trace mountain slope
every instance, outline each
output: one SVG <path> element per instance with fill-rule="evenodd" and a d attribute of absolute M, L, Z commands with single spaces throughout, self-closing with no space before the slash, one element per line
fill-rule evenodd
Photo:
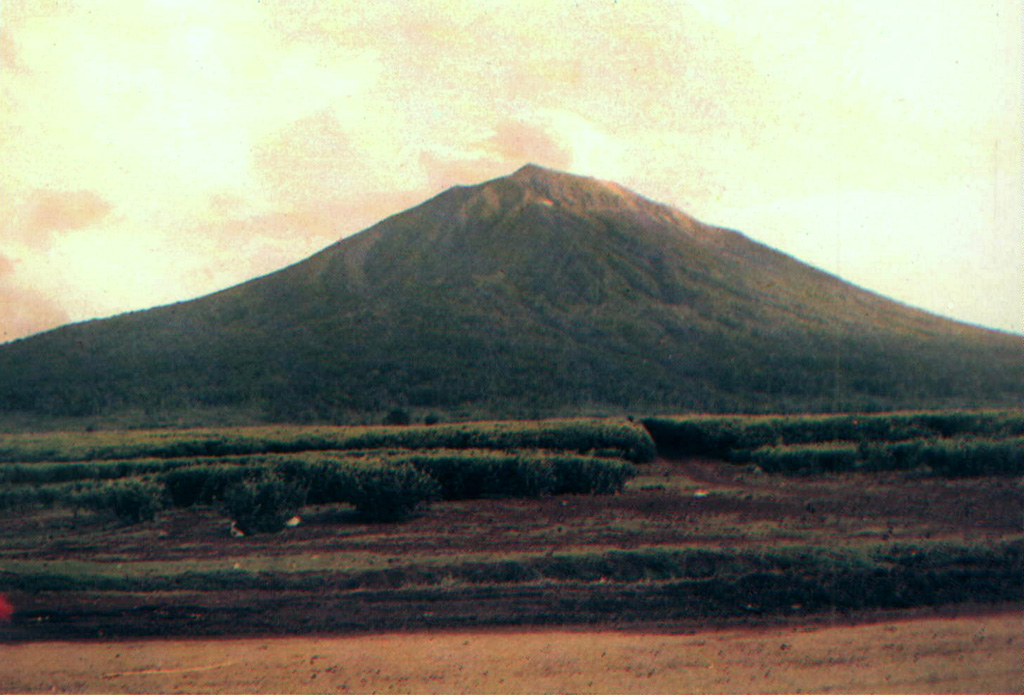
<path fill-rule="evenodd" d="M 811 410 L 1015 404 L 1024 384 L 1020 337 L 952 322 L 871 294 L 731 231 L 712 227 L 609 183 L 528 166 L 509 176 L 474 186 L 453 188 L 286 269 L 197 300 L 63 328 L 0 347 L 0 411 L 63 415 L 95 415 L 143 409 L 158 417 L 199 408 L 241 409 L 274 419 L 354 419 L 400 407 L 481 416 L 527 416 L 559 413 L 682 410 Z"/>

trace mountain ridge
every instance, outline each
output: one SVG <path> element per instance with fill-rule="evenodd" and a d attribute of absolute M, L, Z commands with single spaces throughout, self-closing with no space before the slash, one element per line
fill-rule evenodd
<path fill-rule="evenodd" d="M 1004 405 L 1014 402 L 1024 380 L 1014 336 L 949 320 L 887 299 L 734 232 L 710 225 L 612 183 L 527 165 L 512 174 L 471 186 L 455 186 L 285 268 L 198 299 L 71 326 L 0 346 L 0 411 L 91 416 L 137 410 L 168 414 L 220 407 L 243 409 L 268 419 L 356 420 L 396 408 L 441 411 L 453 417 L 685 410 L 840 410 L 939 405 Z"/>

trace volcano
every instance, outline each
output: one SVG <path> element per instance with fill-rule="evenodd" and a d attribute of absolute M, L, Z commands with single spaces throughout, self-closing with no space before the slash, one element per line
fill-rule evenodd
<path fill-rule="evenodd" d="M 395 409 L 444 417 L 537 417 L 550 415 L 679 412 L 839 411 L 942 407 L 1017 406 L 1024 387 L 1022 337 L 947 320 L 871 293 L 730 230 L 712 226 L 611 183 L 532 166 L 478 185 L 455 187 L 277 272 L 199 299 L 61 328 L 0 346 L 0 413 L 15 416 L 100 416 L 122 418 L 141 413 L 152 422 L 201 421 L 214 412 L 263 421 L 368 421 Z"/>

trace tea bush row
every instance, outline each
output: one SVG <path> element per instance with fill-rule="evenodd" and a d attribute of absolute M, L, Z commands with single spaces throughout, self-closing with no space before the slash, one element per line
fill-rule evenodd
<path fill-rule="evenodd" d="M 534 497 L 546 494 L 599 494 L 620 491 L 634 471 L 629 462 L 581 456 L 521 454 L 439 452 L 435 454 L 398 454 L 390 458 L 313 455 L 268 458 L 258 464 L 188 466 L 170 471 L 162 476 L 170 498 L 176 506 L 223 503 L 240 528 L 246 532 L 279 530 L 290 512 L 303 504 L 350 503 L 365 517 L 378 521 L 396 521 L 406 517 L 417 505 L 440 496 L 446 499 L 470 499 L 489 496 Z"/>
<path fill-rule="evenodd" d="M 310 505 L 355 500 L 359 496 L 353 491 L 358 475 L 367 470 L 412 468 L 435 483 L 440 497 L 450 500 L 489 497 L 535 497 L 548 494 L 606 494 L 621 491 L 634 472 L 633 464 L 620 460 L 532 451 L 505 454 L 491 451 L 468 451 L 440 450 L 435 452 L 392 452 L 380 458 L 374 452 L 357 457 L 335 452 L 286 456 L 266 456 L 231 464 L 218 463 L 183 467 L 168 472 L 162 476 L 171 498 L 177 506 L 214 503 L 222 499 L 228 487 L 263 470 L 272 471 L 287 481 L 296 482 L 308 490 Z"/>
<path fill-rule="evenodd" d="M 304 466 L 319 460 L 341 461 L 377 458 L 398 465 L 411 464 L 438 479 L 448 499 L 469 498 L 490 495 L 530 496 L 538 494 L 602 494 L 619 491 L 634 471 L 630 463 L 616 459 L 533 450 L 504 452 L 491 450 L 441 449 L 414 451 L 395 449 L 368 450 L 309 452 L 293 454 L 83 462 L 19 464 L 0 464 L 0 485 L 49 484 L 82 480 L 108 480 L 163 473 L 165 480 L 172 481 L 171 494 L 175 498 L 189 488 L 188 479 L 197 478 L 235 482 L 243 475 L 238 466 Z M 203 467 L 221 470 L 219 476 L 201 471 Z"/>
<path fill-rule="evenodd" d="M 257 454 L 208 457 L 153 458 L 87 461 L 26 463 L 0 463 L 0 485 L 46 484 L 90 480 L 111 480 L 163 473 L 182 468 L 203 465 L 214 466 L 218 465 L 233 466 L 243 464 L 257 465 L 282 460 L 290 455 L 261 455 Z M 374 454 L 386 457 L 396 454 L 399 450 L 344 451 L 345 457 L 363 457 Z M 294 456 L 309 455 L 301 453 Z M 332 455 L 337 452 L 325 452 Z"/>
<path fill-rule="evenodd" d="M 269 464 L 205 465 L 177 469 L 162 476 L 169 496 L 175 506 L 184 507 L 200 504 L 223 504 L 242 530 L 247 532 L 279 530 L 287 517 L 304 504 L 351 503 L 362 516 L 375 521 L 395 521 L 403 519 L 420 504 L 438 497 L 438 482 L 409 465 L 398 465 L 375 459 L 351 460 L 307 460 L 288 458 Z"/>
<path fill-rule="evenodd" d="M 692 455 L 734 460 L 748 460 L 750 452 L 761 447 L 836 442 L 890 442 L 934 438 L 964 438 L 972 436 L 997 439 L 1024 436 L 1024 414 L 1020 411 L 936 411 L 932 412 L 903 412 L 876 414 L 802 415 L 778 416 L 686 416 L 644 418 L 643 424 L 651 434 L 659 452 L 668 455 Z"/>
<path fill-rule="evenodd" d="M 541 449 L 580 453 L 595 453 L 640 462 L 652 460 L 655 454 L 654 444 L 646 430 L 638 424 L 624 420 L 577 419 L 573 420 L 484 422 L 402 427 L 252 427 L 213 430 L 137 431 L 0 435 L 0 462 L 85 461 L 150 458 L 217 457 L 221 456 L 332 450 L 397 448 L 418 450 L 439 448 L 512 450 L 521 449 Z"/>
<path fill-rule="evenodd" d="M 29 507 L 51 508 L 56 507 L 77 508 L 112 512 L 122 523 L 131 524 L 152 520 L 165 503 L 164 487 L 156 482 L 144 479 L 124 479 L 115 481 L 90 481 L 38 486 L 24 486 L 0 489 L 0 510 Z"/>
<path fill-rule="evenodd" d="M 344 464 L 327 462 L 299 465 L 295 462 L 279 466 L 252 464 L 190 466 L 172 470 L 156 479 L 142 478 L 15 486 L 0 489 L 0 509 L 32 507 L 60 507 L 112 512 L 123 523 L 130 524 L 153 519 L 158 510 L 166 506 L 185 507 L 200 504 L 221 506 L 245 533 L 279 531 L 286 520 L 308 501 L 315 504 L 345 503 L 353 505 L 362 516 L 373 521 L 395 521 L 403 519 L 419 504 L 438 497 L 437 482 L 411 466 L 364 460 Z"/>
<path fill-rule="evenodd" d="M 396 463 L 407 463 L 436 479 L 440 485 L 442 497 L 449 500 L 488 497 L 534 497 L 550 494 L 608 494 L 621 491 L 634 473 L 634 466 L 627 461 L 589 456 L 560 454 L 551 452 L 476 452 L 440 451 L 419 453 L 399 453 L 389 459 Z"/>
<path fill-rule="evenodd" d="M 627 461 L 531 451 L 507 454 L 490 451 L 438 451 L 418 453 L 395 451 L 385 458 L 368 451 L 356 456 L 329 452 L 225 458 L 168 460 L 156 479 L 124 478 L 112 480 L 105 476 L 90 480 L 34 485 L 10 485 L 0 488 L 0 509 L 21 506 L 61 506 L 111 510 L 126 524 L 150 518 L 163 503 L 182 508 L 198 504 L 222 506 L 244 532 L 274 531 L 303 504 L 351 503 L 362 516 L 374 521 L 396 521 L 405 517 L 420 504 L 434 498 L 467 499 L 487 496 L 532 497 L 547 494 L 601 494 L 620 491 L 634 471 Z M 107 465 L 125 474 L 133 471 L 131 461 Z M 152 460 L 144 460 L 137 470 L 153 473 Z"/>
<path fill-rule="evenodd" d="M 38 485 L 87 480 L 111 480 L 159 473 L 195 463 L 197 459 L 166 459 L 145 458 L 111 461 L 18 463 L 0 463 L 0 485 L 34 484 Z"/>
<path fill-rule="evenodd" d="M 752 452 L 750 458 L 762 469 L 771 473 L 804 474 L 826 472 L 903 470 L 925 468 L 940 476 L 955 477 L 990 475 L 1024 475 L 1024 436 L 1005 439 L 971 438 L 965 439 L 921 439 L 898 442 L 862 442 L 858 444 L 839 442 L 821 444 L 761 447 Z"/>

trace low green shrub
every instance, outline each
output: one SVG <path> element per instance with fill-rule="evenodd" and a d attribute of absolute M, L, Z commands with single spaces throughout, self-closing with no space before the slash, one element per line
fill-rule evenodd
<path fill-rule="evenodd" d="M 920 452 L 927 440 L 910 440 L 898 442 L 862 442 L 858 444 L 858 450 L 859 460 L 856 465 L 857 470 L 872 472 L 896 470 L 910 470 L 920 466 Z"/>
<path fill-rule="evenodd" d="M 439 497 L 439 484 L 433 478 L 412 466 L 390 466 L 383 464 L 366 464 L 355 469 L 356 482 L 353 497 L 349 500 L 355 507 L 358 513 L 370 521 L 392 522 L 404 520 L 418 505 Z"/>
<path fill-rule="evenodd" d="M 921 468 L 930 469 L 933 474 L 946 477 L 961 477 L 991 475 L 1024 475 L 1024 437 L 1003 439 L 968 438 L 956 439 L 926 439 L 892 442 L 835 442 L 823 444 L 775 446 L 764 447 L 754 450 L 749 457 L 768 473 L 817 473 L 821 472 L 906 470 Z"/>
<path fill-rule="evenodd" d="M 0 488 L 0 510 L 27 508 L 33 507 L 50 508 L 61 505 L 74 506 L 68 502 L 71 498 L 70 488 L 80 486 L 80 483 L 40 485 L 28 485 Z"/>
<path fill-rule="evenodd" d="M 371 521 L 397 521 L 406 518 L 416 507 L 439 497 L 440 488 L 436 480 L 426 473 L 407 463 L 396 463 L 370 456 L 351 459 L 342 457 L 327 458 L 310 456 L 302 459 L 280 461 L 274 469 L 286 480 L 300 481 L 308 491 L 307 504 L 326 504 L 345 503 L 353 505 L 359 514 Z"/>
<path fill-rule="evenodd" d="M 1006 439 L 958 439 L 934 441 L 922 445 L 915 454 L 919 464 L 931 468 L 934 473 L 948 477 L 960 477 L 990 475 L 1024 475 L 1024 436 Z"/>
<path fill-rule="evenodd" d="M 302 474 L 308 488 L 307 503 L 319 505 L 343 503 L 349 503 L 359 495 L 359 479 L 354 470 L 354 465 L 360 462 L 338 457 L 305 462 Z M 297 470 L 284 473 L 289 477 L 297 474 Z"/>
<path fill-rule="evenodd" d="M 498 452 L 482 450 L 438 450 L 426 452 L 389 452 L 385 458 L 392 463 L 413 465 L 438 481 L 443 500 L 474 499 L 484 497 L 536 497 L 548 494 L 606 494 L 621 491 L 627 481 L 635 473 L 632 463 L 618 459 L 543 451 Z"/>
<path fill-rule="evenodd" d="M 643 426 L 647 429 L 655 443 L 658 452 L 666 456 L 703 456 L 715 458 L 727 458 L 732 450 L 740 447 L 741 417 L 713 416 L 690 416 L 688 417 L 649 417 L 642 420 Z"/>
<path fill-rule="evenodd" d="M 172 506 L 221 505 L 241 525 L 256 529 L 276 527 L 271 513 L 265 525 L 259 513 L 250 521 L 243 508 L 259 506 L 264 498 L 272 501 L 275 485 L 286 485 L 305 491 L 304 500 L 310 504 L 351 504 L 369 520 L 395 520 L 405 517 L 418 505 L 435 498 L 462 499 L 485 497 L 535 497 L 547 494 L 601 494 L 620 491 L 633 473 L 633 465 L 614 454 L 645 458 L 645 445 L 654 451 L 649 437 L 633 424 L 617 422 L 563 421 L 552 423 L 497 423 L 421 428 L 362 428 L 362 444 L 426 443 L 421 432 L 445 430 L 432 444 L 455 441 L 465 448 L 481 441 L 495 446 L 528 441 L 545 441 L 569 448 L 556 451 L 476 448 L 358 449 L 202 457 L 126 459 L 81 462 L 0 464 L 0 507 L 65 505 L 113 510 L 127 524 L 151 517 L 157 507 L 146 502 L 163 499 Z M 233 450 L 235 444 L 223 437 L 209 439 L 207 447 L 185 443 L 185 449 L 175 449 L 173 436 L 160 439 L 165 452 Z M 597 442 L 606 445 L 590 454 L 570 453 L 575 448 L 591 447 Z M 157 480 L 140 482 L 140 477 L 154 474 Z M 387 432 L 393 433 L 379 440 L 372 440 Z"/>
<path fill-rule="evenodd" d="M 213 429 L 31 434 L 0 435 L 0 462 L 24 463 L 49 461 L 60 462 L 153 458 L 161 459 L 234 456 L 336 450 L 396 448 L 415 449 L 458 448 L 481 448 L 508 450 L 532 448 L 574 452 L 615 451 L 617 456 L 636 462 L 652 461 L 655 453 L 654 443 L 646 430 L 638 424 L 624 420 L 594 419 L 569 419 L 565 420 L 456 423 L 391 427 L 320 427 L 278 426 Z"/>
<path fill-rule="evenodd" d="M 241 480 L 229 487 L 224 494 L 224 510 L 228 517 L 234 521 L 238 528 L 246 534 L 263 533 L 273 533 L 282 530 L 287 519 L 294 515 L 304 502 L 306 492 L 304 488 L 273 473 L 267 472 L 257 478 Z"/>
<path fill-rule="evenodd" d="M 674 456 L 704 456 L 735 461 L 751 460 L 752 452 L 758 448 L 788 445 L 824 444 L 829 442 L 880 443 L 930 439 L 1004 439 L 1024 436 L 1024 414 L 1020 411 L 936 411 L 932 412 L 903 412 L 867 414 L 747 416 L 716 416 L 700 415 L 644 418 L 642 422 L 650 433 L 660 454 Z"/>
<path fill-rule="evenodd" d="M 107 486 L 105 505 L 114 512 L 117 517 L 122 523 L 131 524 L 153 520 L 163 505 L 163 487 L 156 483 L 148 480 L 129 479 L 116 481 Z"/>
<path fill-rule="evenodd" d="M 411 465 L 438 482 L 440 497 L 446 500 L 472 499 L 507 494 L 496 471 L 498 462 L 509 457 L 493 452 L 482 452 L 464 453 L 456 451 L 435 452 L 400 455 L 387 459 L 393 463 L 403 463 Z"/>
<path fill-rule="evenodd" d="M 770 473 L 802 474 L 811 473 L 849 471 L 855 468 L 859 459 L 859 453 L 857 445 L 850 443 L 830 443 L 795 446 L 774 446 L 758 448 L 752 452 L 751 458 L 763 470 Z"/>
<path fill-rule="evenodd" d="M 156 482 L 146 479 L 130 479 L 110 481 L 78 481 L 62 484 L 38 486 L 24 486 L 6 491 L 0 497 L 0 505 L 53 507 L 58 506 L 80 508 L 101 512 L 111 512 L 123 523 L 127 525 L 152 520 L 164 505 L 164 487 Z"/>
<path fill-rule="evenodd" d="M 308 454 L 297 456 L 270 456 L 241 459 L 235 464 L 196 465 L 171 471 L 163 476 L 169 497 L 176 506 L 220 503 L 244 532 L 271 532 L 291 514 L 279 519 L 274 506 L 289 501 L 295 496 L 283 494 L 288 490 L 300 490 L 301 504 L 351 504 L 366 518 L 377 521 L 392 521 L 404 518 L 419 504 L 435 498 L 438 494 L 437 481 L 408 465 L 398 465 L 372 457 L 352 458 Z"/>
<path fill-rule="evenodd" d="M 635 468 L 627 461 L 555 455 L 550 460 L 554 478 L 553 494 L 609 494 L 621 492 L 630 478 L 635 474 Z"/>
<path fill-rule="evenodd" d="M 189 507 L 197 504 L 208 505 L 222 502 L 228 489 L 245 479 L 254 477 L 259 472 L 258 468 L 244 465 L 216 464 L 199 464 L 175 469 L 164 474 L 161 478 L 172 504 L 177 507 Z"/>
<path fill-rule="evenodd" d="M 34 463 L 0 463 L 0 484 L 48 484 L 81 480 L 106 480 L 139 476 L 162 472 L 184 465 L 188 465 L 193 460 L 147 458 L 139 459 L 103 461 Z"/>

